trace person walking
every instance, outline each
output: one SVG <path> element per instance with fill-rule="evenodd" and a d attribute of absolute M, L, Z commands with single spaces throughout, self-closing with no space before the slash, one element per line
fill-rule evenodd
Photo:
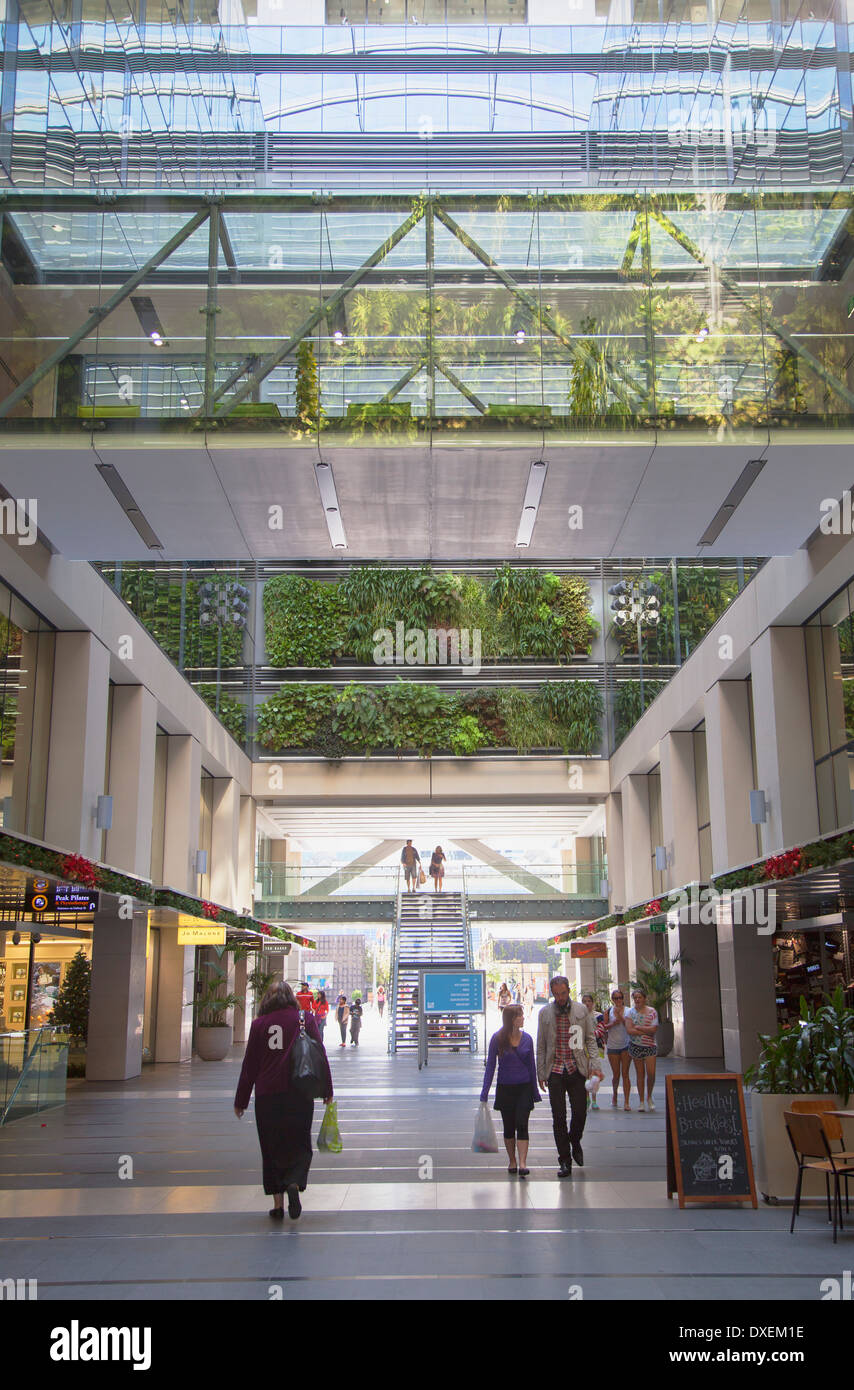
<path fill-rule="evenodd" d="M 418 851 L 414 847 L 411 839 L 408 839 L 401 853 L 401 861 L 403 865 L 406 884 L 408 892 L 415 892 L 418 886 L 418 879 L 420 868 L 420 857 Z"/>
<path fill-rule="evenodd" d="M 346 998 L 345 994 L 339 994 L 336 1011 L 336 1016 L 340 1031 L 341 1038 L 340 1047 L 346 1047 L 347 1028 L 350 1014 L 350 1010 Z"/>
<path fill-rule="evenodd" d="M 443 892 L 444 864 L 446 857 L 442 849 L 441 845 L 437 845 L 432 854 L 429 869 L 429 873 L 434 882 L 434 894 Z"/>
<path fill-rule="evenodd" d="M 296 994 L 296 999 L 299 1007 L 305 1011 L 309 1012 L 313 1012 L 315 1002 L 313 993 L 306 982 L 302 982 Z"/>
<path fill-rule="evenodd" d="M 324 1041 L 325 1028 L 329 1010 L 329 1004 L 324 990 L 320 990 L 314 1005 L 314 1014 L 321 1040 Z"/>
<path fill-rule="evenodd" d="M 648 1004 L 645 991 L 639 988 L 632 992 L 633 1007 L 627 1012 L 626 1021 L 629 1054 L 635 1062 L 637 1086 L 640 1099 L 639 1111 L 644 1112 L 644 1081 L 646 1081 L 646 1103 L 649 1111 L 654 1112 L 656 1107 L 652 1095 L 655 1080 L 657 1049 L 655 1038 L 659 1023 L 658 1012 Z"/>
<path fill-rule="evenodd" d="M 630 1067 L 629 1038 L 626 1026 L 624 996 L 621 989 L 614 989 L 611 993 L 612 1002 L 604 1021 L 604 1027 L 606 1031 L 606 1053 L 612 1072 L 612 1108 L 617 1108 L 619 1085 L 622 1076 L 624 1095 L 624 1111 L 631 1112 L 630 1100 L 631 1080 Z"/>
<path fill-rule="evenodd" d="M 384 986 L 379 985 L 377 991 L 377 1006 L 380 1019 L 382 1020 L 386 998 Z"/>
<path fill-rule="evenodd" d="M 596 1010 L 594 997 L 590 994 L 586 993 L 581 996 L 581 1001 L 585 1006 L 594 1019 L 597 1049 L 603 1045 L 606 1037 L 603 1025 L 604 1020 L 601 1012 Z M 599 1110 L 597 1092 L 593 1090 L 589 1096 L 589 1105 L 592 1110 Z"/>
<path fill-rule="evenodd" d="M 293 990 L 287 982 L 276 982 L 265 992 L 257 1018 L 252 1023 L 234 1101 L 234 1111 L 239 1120 L 245 1114 L 254 1087 L 255 1095 L 255 1115 L 262 1157 L 262 1181 L 265 1194 L 273 1196 L 274 1206 L 268 1214 L 274 1219 L 284 1220 L 284 1195 L 288 1196 L 288 1215 L 295 1221 L 301 1214 L 300 1194 L 306 1190 L 312 1155 L 311 1134 L 314 1100 L 292 1087 L 290 1077 L 291 1049 L 300 1032 L 301 1014 L 307 1035 L 322 1044 L 313 1014 L 299 1009 Z M 333 1099 L 332 1077 L 324 1049 L 323 1056 L 326 1078 L 325 1103 Z"/>
<path fill-rule="evenodd" d="M 558 1178 L 571 1177 L 573 1159 L 581 1167 L 584 1162 L 581 1141 L 587 1114 L 585 1082 L 589 1073 L 602 1075 L 593 1017 L 583 1004 L 571 1001 L 568 979 L 558 976 L 550 981 L 552 1001 L 541 1010 L 538 1020 L 537 1047 L 537 1071 L 540 1088 L 549 1094 L 553 1120 L 553 1130 L 559 1161 Z M 570 1102 L 571 1120 L 568 1129 L 566 1107 L 567 1096 Z"/>
<path fill-rule="evenodd" d="M 361 997 L 356 994 L 352 1000 L 350 1007 L 350 1037 L 352 1046 L 359 1047 L 359 1036 L 362 1024 L 363 1007 Z"/>
<path fill-rule="evenodd" d="M 498 1074 L 494 1108 L 501 1113 L 505 1146 L 510 1162 L 507 1173 L 524 1178 L 530 1173 L 526 1165 L 529 1142 L 528 1122 L 531 1110 L 540 1099 L 537 1083 L 534 1043 L 530 1035 L 523 1031 L 524 1011 L 521 1006 L 512 1005 L 503 1009 L 503 1025 L 490 1039 L 480 1100 L 484 1104 L 488 1099 L 497 1062 Z"/>
<path fill-rule="evenodd" d="M 498 995 L 498 1006 L 500 1010 L 512 1005 L 513 1001 L 510 991 L 506 982 L 503 982 L 500 987 Z"/>

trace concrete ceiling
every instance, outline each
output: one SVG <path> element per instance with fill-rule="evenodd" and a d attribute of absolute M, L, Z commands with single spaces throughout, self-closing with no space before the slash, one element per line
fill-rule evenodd
<path fill-rule="evenodd" d="M 349 549 L 332 551 L 314 473 L 316 448 L 259 435 L 122 437 L 82 433 L 62 439 L 6 434 L 0 458 L 0 483 L 13 498 L 38 498 L 38 525 L 57 550 L 69 559 L 352 559 L 492 559 L 522 555 L 531 560 L 663 555 L 766 555 L 794 553 L 818 524 L 822 499 L 839 496 L 854 480 L 854 442 L 847 432 L 766 433 L 749 431 L 740 443 L 674 433 L 647 439 L 634 435 L 570 444 L 539 444 L 536 436 L 503 448 L 485 437 L 460 444 L 335 445 L 324 441 L 322 454 L 332 465 Z M 530 464 L 543 455 L 549 467 L 531 548 L 517 553 L 515 542 Z M 700 552 L 697 544 L 749 460 L 761 457 L 767 464 L 713 545 Z M 97 471 L 97 463 L 113 464 L 162 544 L 162 552 L 149 551 Z M 569 507 L 583 507 L 583 528 L 569 530 Z M 283 529 L 269 529 L 270 507 L 283 507 Z"/>
<path fill-rule="evenodd" d="M 592 833 L 588 826 L 594 806 L 582 804 L 514 806 L 486 805 L 425 807 L 414 805 L 336 807 L 326 804 L 311 806 L 288 806 L 267 800 L 263 805 L 264 816 L 281 835 L 291 835 L 299 841 L 328 839 L 331 853 L 337 843 L 390 839 L 401 844 L 410 836 L 419 846 L 463 839 L 484 839 L 492 841 L 530 837 L 546 841 L 579 833 L 583 826 L 585 833 Z"/>

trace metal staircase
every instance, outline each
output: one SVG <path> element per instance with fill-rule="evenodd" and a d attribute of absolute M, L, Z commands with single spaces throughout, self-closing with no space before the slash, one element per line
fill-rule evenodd
<path fill-rule="evenodd" d="M 417 1052 L 418 1004 L 415 994 L 421 969 L 430 966 L 469 969 L 473 967 L 470 933 L 464 892 L 437 893 L 427 892 L 406 893 L 399 890 L 392 945 L 392 980 L 389 1052 Z M 476 1051 L 476 1031 L 473 1020 L 467 1015 L 431 1016 L 428 1026 L 428 1041 L 431 1051 Z"/>

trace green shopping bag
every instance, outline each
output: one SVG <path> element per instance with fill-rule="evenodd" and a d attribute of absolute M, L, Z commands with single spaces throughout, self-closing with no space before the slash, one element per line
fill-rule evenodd
<path fill-rule="evenodd" d="M 319 1151 L 326 1151 L 334 1153 L 340 1153 L 343 1147 L 338 1123 L 337 1108 L 337 1102 L 332 1101 L 326 1106 L 317 1141 L 317 1147 Z"/>

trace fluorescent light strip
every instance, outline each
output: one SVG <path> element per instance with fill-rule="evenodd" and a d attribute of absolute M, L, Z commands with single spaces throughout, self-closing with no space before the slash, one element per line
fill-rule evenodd
<path fill-rule="evenodd" d="M 545 460 L 535 460 L 531 465 L 515 544 L 517 548 L 529 546 L 532 539 L 544 486 L 548 466 Z"/>
<path fill-rule="evenodd" d="M 315 474 L 323 507 L 324 514 L 331 543 L 334 549 L 348 549 L 331 466 L 322 460 L 315 463 Z"/>
<path fill-rule="evenodd" d="M 111 464 L 98 463 L 95 467 L 124 512 L 128 519 L 149 549 L 163 550 L 162 544 L 138 506 L 116 468 Z"/>
<path fill-rule="evenodd" d="M 755 459 L 748 462 L 704 533 L 696 544 L 701 546 L 713 544 L 729 521 L 738 506 L 764 467 L 766 459 Z"/>

